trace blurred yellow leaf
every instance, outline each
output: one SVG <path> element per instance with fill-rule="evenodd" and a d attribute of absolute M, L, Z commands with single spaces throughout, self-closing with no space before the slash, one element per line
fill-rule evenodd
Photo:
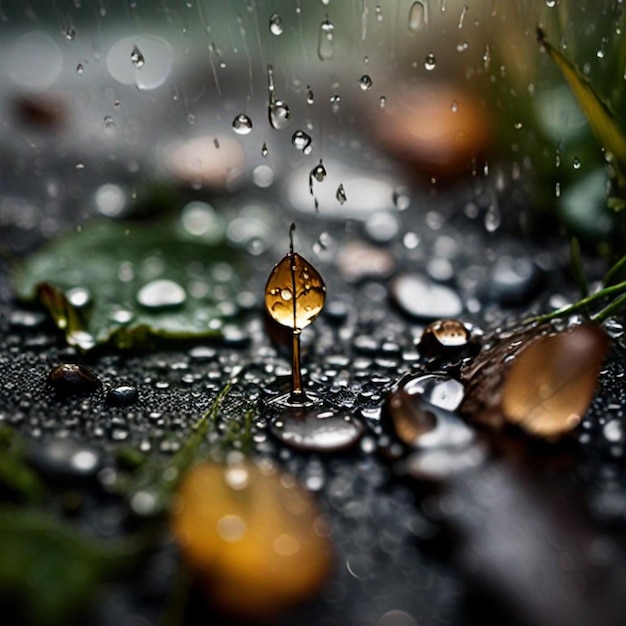
<path fill-rule="evenodd" d="M 229 614 L 265 623 L 291 606 L 312 596 L 326 580 L 332 560 L 331 544 L 323 532 L 324 523 L 311 496 L 290 476 L 279 473 L 272 465 L 259 466 L 247 460 L 227 465 L 205 463 L 188 472 L 179 489 L 179 502 L 173 513 L 172 527 L 183 555 L 199 576 L 214 603 Z"/>
<path fill-rule="evenodd" d="M 556 438 L 576 428 L 580 423 L 593 397 L 599 372 L 611 342 L 605 332 L 598 326 L 579 326 L 568 332 L 541 337 L 523 349 L 516 358 L 505 377 L 501 408 L 506 418 L 530 433 L 550 439 Z"/>

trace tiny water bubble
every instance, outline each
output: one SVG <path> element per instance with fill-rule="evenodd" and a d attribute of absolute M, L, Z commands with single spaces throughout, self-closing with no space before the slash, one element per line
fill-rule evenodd
<path fill-rule="evenodd" d="M 311 105 L 314 104 L 314 94 L 310 86 L 307 86 L 306 96 L 306 100 L 307 104 Z"/>
<path fill-rule="evenodd" d="M 580 160 L 576 155 L 573 159 L 572 165 L 574 170 L 578 170 L 580 169 L 582 164 Z"/>
<path fill-rule="evenodd" d="M 318 165 L 313 169 L 311 173 L 314 178 L 320 183 L 324 181 L 326 177 L 327 173 L 321 158 Z"/>
<path fill-rule="evenodd" d="M 251 119 L 246 115 L 240 112 L 234 119 L 232 125 L 233 129 L 237 134 L 241 135 L 245 135 L 249 134 L 252 130 L 253 126 Z"/>
<path fill-rule="evenodd" d="M 270 33 L 276 36 L 280 36 L 284 31 L 284 26 L 282 18 L 275 12 L 270 18 L 269 27 Z"/>
<path fill-rule="evenodd" d="M 347 198 L 345 190 L 343 184 L 340 184 L 337 189 L 336 194 L 336 198 L 340 205 L 343 205 L 347 200 Z"/>
<path fill-rule="evenodd" d="M 82 75 L 84 72 L 84 66 L 80 63 L 79 63 L 76 68 L 76 71 L 78 75 Z"/>
<path fill-rule="evenodd" d="M 386 96 L 382 95 L 384 96 L 380 96 L 379 100 L 380 108 L 385 108 L 387 103 L 387 99 Z"/>
<path fill-rule="evenodd" d="M 362 91 L 366 91 L 368 90 L 372 87 L 373 83 L 373 82 L 371 78 L 368 74 L 363 74 L 359 80 L 359 86 Z"/>
<path fill-rule="evenodd" d="M 264 142 L 261 149 L 261 154 L 263 157 L 267 157 L 268 155 L 268 148 L 266 143 Z"/>
<path fill-rule="evenodd" d="M 133 65 L 137 68 L 143 67 L 145 63 L 145 59 L 143 55 L 139 49 L 136 45 L 134 45 L 131 54 L 131 61 Z"/>
<path fill-rule="evenodd" d="M 437 62 L 435 55 L 433 53 L 429 53 L 426 57 L 424 62 L 424 66 L 427 71 L 432 71 L 436 68 Z"/>
<path fill-rule="evenodd" d="M 297 149 L 301 151 L 306 154 L 310 154 L 312 147 L 312 139 L 308 134 L 301 130 L 296 130 L 292 137 L 292 145 Z"/>

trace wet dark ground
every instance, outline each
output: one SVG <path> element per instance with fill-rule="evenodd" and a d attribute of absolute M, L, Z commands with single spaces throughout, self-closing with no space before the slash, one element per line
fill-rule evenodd
<path fill-rule="evenodd" d="M 64 340 L 38 308 L 14 301 L 5 264 L 0 279 L 0 421 L 25 436 L 33 463 L 54 487 L 49 509 L 103 538 L 117 537 L 137 523 L 137 513 L 110 492 L 121 471 L 120 452 L 130 450 L 166 460 L 182 446 L 192 426 L 235 372 L 238 378 L 223 407 L 225 418 L 255 407 L 254 455 L 273 457 L 313 492 L 330 520 L 337 554 L 333 575 L 318 599 L 283 620 L 285 625 L 374 625 L 389 610 L 406 611 L 418 625 L 495 623 L 514 614 L 522 624 L 586 624 L 591 608 L 607 608 L 606 624 L 613 624 L 622 604 L 619 592 L 626 566 L 626 500 L 623 448 L 625 349 L 620 325 L 613 323 L 614 346 L 600 377 L 598 393 L 583 423 L 567 444 L 552 446 L 493 440 L 484 464 L 433 488 L 403 476 L 389 456 L 379 409 L 396 382 L 407 372 L 424 373 L 428 366 L 415 348 L 427 319 L 411 316 L 390 295 L 390 276 L 373 269 L 361 277 L 346 269 L 336 251 L 349 242 L 371 246 L 394 258 L 393 276 L 407 272 L 448 287 L 461 296 L 462 308 L 456 316 L 486 331 L 576 296 L 567 272 L 567 247 L 519 236 L 516 194 L 505 200 L 501 226 L 492 232 L 484 225 L 490 197 L 474 185 L 448 192 L 412 192 L 412 207 L 399 213 L 399 234 L 377 243 L 358 220 L 331 226 L 321 240 L 333 241 L 330 252 L 319 245 L 320 228 L 314 218 L 283 214 L 276 219 L 286 235 L 268 242 L 263 254 L 248 257 L 254 269 L 237 331 L 224 341 L 131 355 L 107 351 L 85 356 L 66 346 Z M 298 246 L 327 279 L 328 301 L 324 314 L 303 336 L 305 379 L 323 395 L 328 405 L 363 420 L 367 432 L 355 448 L 346 452 L 305 454 L 291 449 L 271 438 L 261 403 L 263 388 L 289 374 L 289 353 L 271 344 L 264 329 L 260 296 L 267 274 L 287 248 L 287 222 L 294 218 L 298 224 Z M 179 575 L 175 548 L 166 538 L 132 581 L 107 585 L 101 592 L 89 624 L 157 624 Z M 87 365 L 104 384 L 95 392 L 64 398 L 56 397 L 45 380 L 51 369 L 64 361 Z M 58 438 L 70 439 L 97 459 L 88 469 L 76 469 L 66 456 L 49 462 L 46 450 Z M 2 244 L 19 257 L 37 246 L 42 233 L 5 223 Z M 136 387 L 138 399 L 127 406 L 113 406 L 106 393 L 122 384 Z M 206 623 L 207 610 L 201 598 L 192 595 L 185 623 Z M 236 217 L 250 198 L 213 198 L 214 205 Z M 68 210 L 54 228 L 63 228 L 83 218 Z M 281 201 L 257 191 L 249 191 L 270 207 Z M 571 573 L 594 582 L 567 587 Z M 511 257 L 523 263 L 517 285 Z M 79 182 L 66 181 L 71 200 Z M 211 623 L 229 623 L 224 617 L 210 616 Z M 533 585 L 536 571 L 546 578 Z M 532 281 L 525 269 L 534 266 Z"/>

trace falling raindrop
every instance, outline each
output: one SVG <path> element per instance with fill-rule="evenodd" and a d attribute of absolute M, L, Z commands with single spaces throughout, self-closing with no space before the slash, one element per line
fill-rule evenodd
<path fill-rule="evenodd" d="M 359 86 L 362 91 L 366 91 L 370 89 L 372 87 L 373 83 L 373 82 L 370 76 L 366 74 L 364 74 L 359 80 Z"/>
<path fill-rule="evenodd" d="M 301 151 L 307 155 L 311 153 L 312 147 L 312 139 L 308 134 L 301 130 L 296 130 L 292 137 L 292 145 L 297 149 Z"/>
<path fill-rule="evenodd" d="M 82 75 L 84 72 L 84 68 L 82 64 L 80 63 L 79 63 L 76 68 L 76 70 L 77 74 Z"/>
<path fill-rule="evenodd" d="M 424 66 L 427 71 L 432 71 L 436 68 L 437 62 L 437 61 L 433 53 L 429 53 L 426 57 L 424 62 Z"/>
<path fill-rule="evenodd" d="M 145 63 L 145 59 L 143 55 L 136 45 L 134 45 L 131 54 L 131 61 L 133 65 L 137 68 L 143 67 Z"/>
<path fill-rule="evenodd" d="M 326 19 L 321 23 L 318 44 L 318 57 L 323 61 L 332 59 L 335 51 L 334 38 L 334 24 Z"/>
<path fill-rule="evenodd" d="M 309 85 L 308 87 L 307 85 L 306 100 L 307 104 L 311 105 L 314 104 L 314 95 L 312 90 Z"/>
<path fill-rule="evenodd" d="M 277 14 L 275 13 L 270 17 L 269 28 L 272 35 L 279 36 L 284 32 L 284 26 L 282 18 Z"/>
<path fill-rule="evenodd" d="M 411 32 L 417 32 L 423 29 L 427 23 L 428 19 L 427 9 L 423 2 L 417 0 L 411 5 L 408 18 L 408 27 Z"/>
<path fill-rule="evenodd" d="M 343 205 L 347 200 L 347 198 L 345 190 L 343 184 L 340 184 L 337 190 L 336 194 L 336 198 L 340 205 Z"/>
<path fill-rule="evenodd" d="M 272 127 L 277 130 L 283 129 L 288 125 L 291 113 L 289 107 L 283 100 L 275 99 L 271 95 L 268 110 L 269 121 Z"/>
<path fill-rule="evenodd" d="M 263 157 L 267 157 L 268 155 L 268 148 L 266 143 L 264 142 L 261 149 L 261 154 Z"/>
<path fill-rule="evenodd" d="M 232 125 L 233 129 L 237 134 L 242 135 L 246 135 L 250 133 L 252 129 L 253 125 L 251 119 L 245 114 L 241 113 L 236 116 L 233 121 Z"/>
<path fill-rule="evenodd" d="M 467 4 L 464 4 L 460 15 L 458 26 L 459 29 L 462 29 L 463 27 L 464 20 L 469 7 Z"/>
<path fill-rule="evenodd" d="M 376 5 L 375 10 L 376 19 L 379 23 L 383 21 L 383 11 L 381 5 Z"/>
<path fill-rule="evenodd" d="M 311 173 L 314 178 L 320 183 L 324 181 L 326 177 L 327 173 L 321 158 L 318 165 L 313 169 Z"/>
<path fill-rule="evenodd" d="M 576 155 L 573 159 L 573 164 L 572 162 L 573 167 L 575 170 L 579 170 L 581 167 L 581 162 L 580 160 Z"/>

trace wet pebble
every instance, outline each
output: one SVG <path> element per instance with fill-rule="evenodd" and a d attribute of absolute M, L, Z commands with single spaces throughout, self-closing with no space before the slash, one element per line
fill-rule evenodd
<path fill-rule="evenodd" d="M 129 385 L 120 385 L 107 392 L 106 399 L 107 404 L 120 407 L 123 406 L 129 406 L 138 401 L 138 391 L 136 387 Z"/>
<path fill-rule="evenodd" d="M 420 354 L 426 358 L 451 356 L 460 352 L 468 347 L 471 335 L 466 326 L 460 320 L 447 319 L 437 321 L 430 324 L 425 328 L 419 342 L 418 347 Z"/>
<path fill-rule="evenodd" d="M 71 395 L 91 392 L 100 387 L 102 383 L 91 371 L 82 365 L 65 363 L 55 367 L 49 373 L 47 377 L 47 382 L 59 396 L 67 396 Z"/>
<path fill-rule="evenodd" d="M 394 279 L 390 286 L 390 294 L 395 302 L 403 312 L 415 318 L 427 320 L 458 317 L 463 312 L 463 304 L 459 295 L 449 287 L 435 284 L 416 274 L 404 274 Z"/>
<path fill-rule="evenodd" d="M 501 256 L 496 261 L 491 271 L 488 288 L 490 297 L 505 306 L 512 306 L 524 304 L 532 297 L 540 285 L 541 279 L 541 272 L 537 265 L 529 258 L 523 257 Z"/>
<path fill-rule="evenodd" d="M 365 428 L 359 420 L 347 412 L 337 412 L 319 407 L 317 408 L 290 408 L 272 420 L 270 424 L 270 429 L 274 436 L 284 443 L 299 450 L 309 452 L 332 452 L 346 449 L 356 444 L 364 434 Z"/>
<path fill-rule="evenodd" d="M 31 447 L 27 452 L 28 458 L 31 464 L 44 475 L 52 479 L 67 482 L 77 482 L 94 476 L 100 467 L 101 461 L 99 453 L 87 446 L 69 439 L 55 439 L 44 444 Z"/>

